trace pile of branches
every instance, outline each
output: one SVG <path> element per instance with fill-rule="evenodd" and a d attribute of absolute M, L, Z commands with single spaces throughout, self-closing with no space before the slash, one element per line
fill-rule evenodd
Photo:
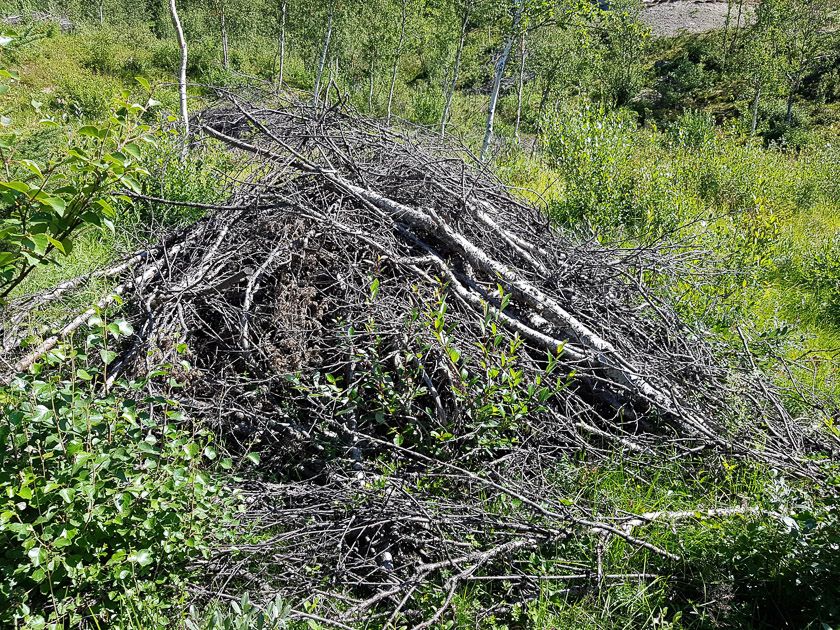
<path fill-rule="evenodd" d="M 808 456 L 821 445 L 819 435 L 786 413 L 780 394 L 745 356 L 739 356 L 688 325 L 642 280 L 679 274 L 680 255 L 649 249 L 611 249 L 571 240 L 553 228 L 541 209 L 513 194 L 462 147 L 418 129 L 400 130 L 334 109 L 319 112 L 293 101 L 267 108 L 230 99 L 198 120 L 199 131 L 243 157 L 238 189 L 226 206 L 207 205 L 207 218 L 101 274 L 122 275 L 121 293 L 137 331 L 111 366 L 111 378 L 146 372 L 162 362 L 178 363 L 186 345 L 191 368 L 178 395 L 192 414 L 218 429 L 231 453 L 260 452 L 261 476 L 242 486 L 249 505 L 242 526 L 260 541 L 223 550 L 202 564 L 208 580 L 195 589 L 208 596 L 282 592 L 293 602 L 319 597 L 318 610 L 294 612 L 347 628 L 375 619 L 429 628 L 447 611 L 463 583 L 480 583 L 497 594 L 486 613 L 540 594 L 540 584 L 551 579 L 570 591 L 600 587 L 612 581 L 650 579 L 650 575 L 612 575 L 603 560 L 605 544 L 617 538 L 666 565 L 678 556 L 645 540 L 642 529 L 651 522 L 689 520 L 697 513 L 599 514 L 596 506 L 577 503 L 563 477 L 571 459 L 621 457 L 654 463 L 723 453 L 809 476 Z M 87 311 L 12 364 L 22 370 L 90 316 Z M 10 353 L 24 318 L 18 315 L 4 330 Z M 752 512 L 752 507 L 737 506 L 708 513 L 709 518 Z M 79 285 L 71 280 L 38 300 L 51 300 Z M 535 553 L 551 559 L 549 572 L 532 561 Z"/>

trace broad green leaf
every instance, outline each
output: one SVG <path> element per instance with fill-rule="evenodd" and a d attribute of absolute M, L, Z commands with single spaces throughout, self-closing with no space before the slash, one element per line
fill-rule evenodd
<path fill-rule="evenodd" d="M 54 210 L 59 217 L 63 217 L 66 209 L 66 202 L 61 197 L 53 196 L 42 198 L 38 200 L 42 205 L 46 206 Z"/>
<path fill-rule="evenodd" d="M 137 564 L 142 567 L 147 566 L 153 562 L 151 551 L 148 549 L 141 549 L 129 555 L 127 559 L 130 562 Z"/>
<path fill-rule="evenodd" d="M 102 360 L 105 365 L 108 365 L 114 361 L 117 357 L 117 353 L 113 351 L 104 349 L 100 349 L 99 353 Z"/>
<path fill-rule="evenodd" d="M 29 185 L 24 182 L 20 181 L 16 181 L 6 182 L 0 181 L 0 187 L 10 190 L 27 194 L 30 192 L 31 188 Z"/>
<path fill-rule="evenodd" d="M 24 246 L 28 248 L 38 255 L 43 255 L 49 245 L 49 238 L 44 234 L 30 234 L 23 241 Z"/>
<path fill-rule="evenodd" d="M 146 92 L 151 92 L 151 86 L 149 80 L 142 76 L 136 76 L 135 79 L 140 86 L 143 87 Z"/>
<path fill-rule="evenodd" d="M 125 153 L 126 153 L 136 160 L 141 160 L 141 153 L 139 147 L 134 143 L 130 143 L 125 145 L 124 149 Z"/>
<path fill-rule="evenodd" d="M 100 136 L 100 129 L 92 125 L 85 125 L 79 129 L 77 133 L 83 136 L 99 138 Z"/>

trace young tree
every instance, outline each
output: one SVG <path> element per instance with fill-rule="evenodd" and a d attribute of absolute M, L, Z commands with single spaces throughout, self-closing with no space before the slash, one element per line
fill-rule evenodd
<path fill-rule="evenodd" d="M 329 52 L 330 41 L 332 37 L 334 24 L 334 19 L 336 8 L 336 0 L 330 0 L 328 8 L 327 23 L 324 35 L 323 43 L 317 68 L 313 94 L 313 106 L 317 107 L 319 103 L 321 83 Z"/>
<path fill-rule="evenodd" d="M 277 83 L 278 87 L 282 88 L 283 83 L 286 46 L 286 26 L 287 4 L 287 0 L 280 0 L 279 17 L 278 53 L 279 61 L 279 71 L 277 77 Z"/>
<path fill-rule="evenodd" d="M 786 115 L 785 120 L 787 125 L 791 125 L 795 96 L 802 84 L 804 78 L 818 63 L 819 59 L 827 56 L 832 36 L 837 30 L 836 13 L 840 8 L 840 3 L 835 0 L 770 0 L 769 4 L 777 14 L 775 21 L 777 28 L 777 47 L 779 51 L 779 59 L 785 82 Z"/>
<path fill-rule="evenodd" d="M 222 46 L 222 52 L 223 66 L 226 70 L 229 69 L 229 43 L 227 21 L 227 9 L 225 0 L 212 0 L 212 10 L 219 22 L 219 26 Z"/>
<path fill-rule="evenodd" d="M 388 98 L 386 120 L 386 124 L 390 124 L 392 112 L 392 105 L 398 70 L 405 40 L 408 0 L 400 0 L 401 4 L 400 32 L 399 39 L 394 56 Z"/>
<path fill-rule="evenodd" d="M 169 0 L 170 13 L 172 21 L 178 41 L 181 53 L 179 81 L 180 110 L 184 132 L 185 142 L 189 134 L 189 118 L 187 106 L 187 70 L 188 52 L 187 45 L 177 8 L 176 0 Z"/>
<path fill-rule="evenodd" d="M 445 99 L 444 108 L 441 117 L 441 136 L 444 136 L 446 127 L 450 114 L 452 101 L 457 85 L 464 45 L 470 20 L 473 13 L 475 2 L 472 0 L 456 0 L 455 4 L 455 8 L 459 23 L 459 37 L 455 53 L 454 61 L 451 74 L 451 80 L 445 92 Z"/>
<path fill-rule="evenodd" d="M 495 65 L 494 77 L 490 97 L 484 137 L 480 153 L 480 159 L 485 160 L 493 137 L 495 116 L 501 84 L 514 40 L 519 32 L 524 6 L 524 0 L 514 0 L 512 23 L 507 33 L 502 51 Z"/>
<path fill-rule="evenodd" d="M 741 69 L 752 91 L 750 134 L 754 136 L 757 130 L 761 100 L 766 91 L 774 89 L 778 81 L 778 62 L 776 52 L 778 41 L 778 20 L 780 14 L 773 0 L 768 0 L 757 6 L 755 22 L 743 38 L 743 48 L 741 52 Z"/>

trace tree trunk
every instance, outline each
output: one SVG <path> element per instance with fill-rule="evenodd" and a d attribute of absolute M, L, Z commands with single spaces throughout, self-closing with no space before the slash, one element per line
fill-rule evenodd
<path fill-rule="evenodd" d="M 386 118 L 386 124 L 390 124 L 392 112 L 392 103 L 394 94 L 396 79 L 404 41 L 407 11 L 407 4 L 408 0 L 402 0 L 401 7 L 401 19 L 400 36 L 392 70 L 391 82 L 390 83 L 388 100 Z"/>
<path fill-rule="evenodd" d="M 727 65 L 728 51 L 728 38 L 731 25 L 731 17 L 734 1 L 735 0 L 727 0 L 727 12 L 725 20 L 722 44 L 722 67 L 725 71 Z"/>
<path fill-rule="evenodd" d="M 758 115 L 759 106 L 761 93 L 761 85 L 757 84 L 755 88 L 755 92 L 752 110 L 751 135 L 755 135 L 757 129 Z"/>
<path fill-rule="evenodd" d="M 284 0 L 281 3 L 281 18 L 279 40 L 279 62 L 278 85 L 281 89 L 283 84 L 285 53 L 285 40 L 286 36 L 285 31 L 287 2 Z"/>
<path fill-rule="evenodd" d="M 189 118 L 187 106 L 187 69 L 188 51 L 183 29 L 179 18 L 176 4 L 176 0 L 170 0 L 169 5 L 171 18 L 175 29 L 181 53 L 181 58 L 179 78 L 180 111 L 183 125 L 185 142 L 189 134 Z"/>
<path fill-rule="evenodd" d="M 523 0 L 518 0 L 511 31 L 506 41 L 500 57 L 496 65 L 494 80 L 490 97 L 486 127 L 480 155 L 481 160 L 485 159 L 493 137 L 493 130 L 495 113 L 498 101 L 501 83 L 513 43 L 513 40 L 519 29 L 521 18 Z"/>
<path fill-rule="evenodd" d="M 519 76 L 517 98 L 517 109 L 515 125 L 515 136 L 519 139 L 519 134 L 521 119 L 524 80 L 525 64 L 527 52 L 526 49 L 525 33 L 523 29 L 520 35 L 520 59 Z"/>
<path fill-rule="evenodd" d="M 98 4 L 98 15 L 100 27 L 104 25 L 104 1 L 100 0 Z"/>
<path fill-rule="evenodd" d="M 738 38 L 738 34 L 742 26 L 742 21 L 744 0 L 739 0 L 738 8 L 738 12 L 737 19 L 735 25 L 735 29 L 733 32 L 733 36 L 730 45 L 730 53 L 735 50 L 735 45 Z"/>
<path fill-rule="evenodd" d="M 445 129 L 450 113 L 452 101 L 456 88 L 465 38 L 470 14 L 466 10 L 462 19 L 459 41 L 457 46 L 453 69 L 452 79 L 446 97 L 445 104 L 441 119 L 441 136 L 445 136 Z"/>
<path fill-rule="evenodd" d="M 228 38 L 228 34 L 226 26 L 226 18 L 224 6 L 220 6 L 220 24 L 222 44 L 223 60 L 223 66 L 226 70 L 229 69 L 229 59 Z"/>
<path fill-rule="evenodd" d="M 333 2 L 329 8 L 327 28 L 317 70 L 313 96 L 313 105 L 317 107 L 320 96 L 320 85 L 328 54 L 329 47 L 333 26 L 333 17 L 335 6 Z"/>
<path fill-rule="evenodd" d="M 374 85 L 375 63 L 375 51 L 371 51 L 371 56 L 369 66 L 369 80 L 368 103 L 368 112 L 372 114 L 373 108 Z"/>

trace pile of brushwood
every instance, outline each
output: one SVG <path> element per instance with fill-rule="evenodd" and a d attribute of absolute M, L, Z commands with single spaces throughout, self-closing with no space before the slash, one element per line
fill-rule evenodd
<path fill-rule="evenodd" d="M 790 416 L 781 401 L 798 394 L 781 390 L 760 374 L 751 358 L 688 326 L 652 287 L 690 270 L 696 258 L 663 248 L 623 249 L 574 240 L 557 231 L 539 208 L 512 193 L 462 147 L 414 127 L 396 130 L 337 109 L 317 110 L 292 101 L 266 108 L 230 98 L 196 119 L 197 136 L 219 140 L 243 160 L 236 188 L 226 207 L 210 205 L 206 218 L 96 276 L 120 277 L 118 289 L 101 298 L 100 309 L 119 303 L 135 329 L 109 368 L 109 381 L 187 357 L 191 366 L 177 395 L 192 416 L 217 429 L 230 453 L 259 452 L 259 477 L 238 483 L 249 501 L 241 524 L 252 540 L 200 562 L 206 581 L 195 589 L 201 596 L 281 593 L 294 604 L 317 597 L 318 605 L 298 614 L 345 628 L 368 623 L 430 627 L 442 618 L 466 583 L 486 596 L 486 613 L 503 614 L 505 606 L 537 597 L 547 580 L 565 592 L 590 591 L 611 583 L 651 579 L 648 574 L 612 574 L 603 549 L 620 539 L 628 552 L 647 556 L 651 574 L 679 564 L 679 549 L 665 549 L 646 540 L 647 527 L 665 522 L 671 528 L 698 517 L 697 510 L 640 514 L 600 513 L 599 506 L 577 500 L 560 478 L 570 466 L 618 458 L 652 466 L 677 460 L 718 471 L 721 457 L 747 461 L 820 483 L 812 454 L 830 451 L 814 422 Z M 20 301 L 2 330 L 11 368 L 23 371 L 61 339 L 74 334 L 93 311 L 83 312 L 36 346 L 17 350 L 30 310 L 77 289 L 83 278 Z M 754 506 L 739 503 L 705 512 L 705 519 L 753 514 Z"/>

